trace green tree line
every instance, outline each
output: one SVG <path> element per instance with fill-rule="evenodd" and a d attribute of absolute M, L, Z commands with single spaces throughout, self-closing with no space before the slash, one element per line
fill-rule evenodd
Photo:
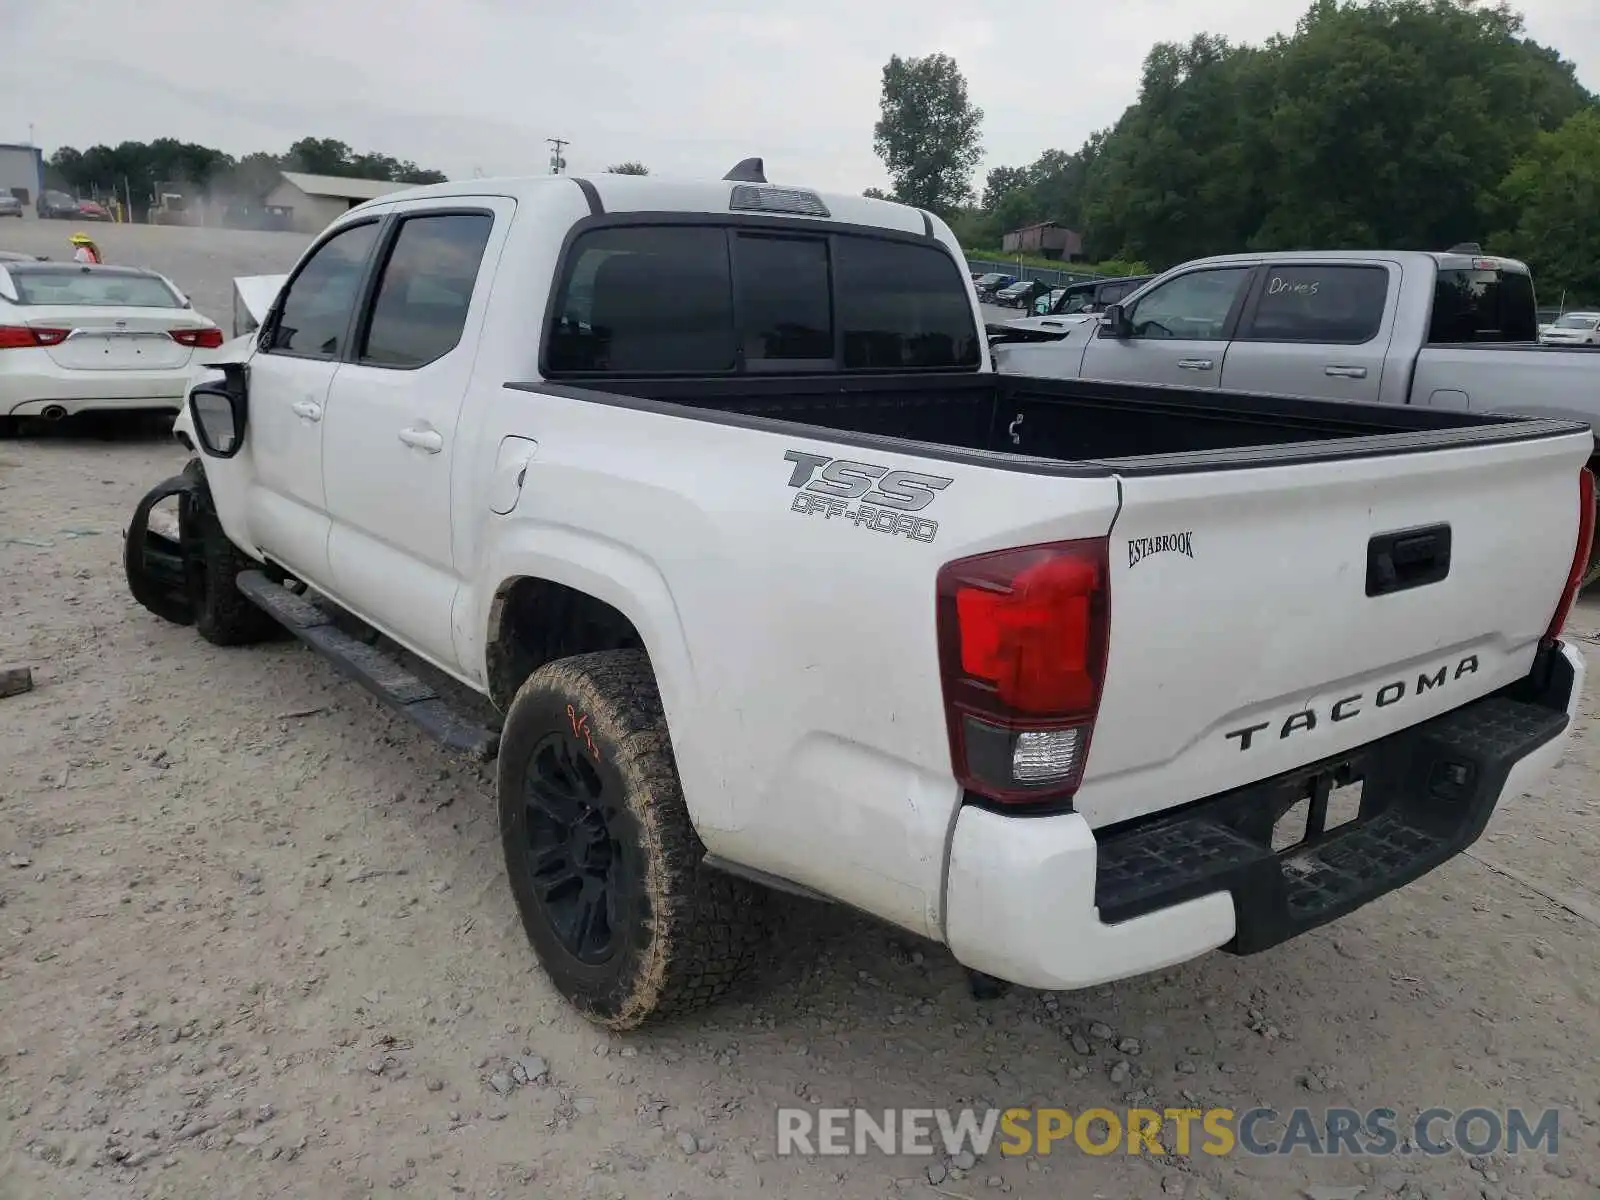
<path fill-rule="evenodd" d="M 960 72 L 947 56 L 892 61 L 884 69 L 882 113 L 874 138 L 899 197 L 942 212 L 968 248 L 997 248 L 1005 231 L 1049 219 L 1081 232 L 1090 261 L 1117 259 L 1162 268 L 1205 254 L 1299 248 L 1441 249 L 1464 240 L 1529 261 L 1545 297 L 1561 290 L 1600 300 L 1600 102 L 1578 82 L 1572 62 L 1526 36 L 1522 16 L 1509 7 L 1462 0 L 1314 0 L 1292 33 L 1252 47 L 1204 33 L 1185 44 L 1157 43 L 1144 61 L 1137 99 L 1110 129 L 1098 131 L 1076 150 L 1047 149 L 1031 164 L 992 168 L 977 195 L 959 166 L 981 155 L 981 111 L 971 104 Z"/>
<path fill-rule="evenodd" d="M 47 177 L 51 185 L 84 196 L 130 196 L 136 210 L 143 210 L 161 185 L 176 185 L 182 193 L 257 201 L 276 184 L 283 170 L 330 176 L 376 179 L 422 184 L 446 181 L 445 174 L 382 153 L 359 153 L 337 139 L 306 137 L 295 142 L 282 154 L 259 152 L 236 158 L 212 147 L 162 137 L 150 142 L 125 141 L 116 146 L 96 145 L 82 151 L 70 146 L 61 147 L 47 160 Z"/>

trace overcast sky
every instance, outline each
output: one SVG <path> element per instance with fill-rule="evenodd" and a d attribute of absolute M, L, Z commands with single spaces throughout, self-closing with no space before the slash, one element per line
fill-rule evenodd
<path fill-rule="evenodd" d="M 242 154 L 259 149 L 281 151 L 302 135 L 331 137 L 443 170 L 451 177 L 548 171 L 547 137 L 567 138 L 569 171 L 594 171 L 627 158 L 643 161 L 658 175 L 719 175 L 742 156 L 761 154 L 772 179 L 854 191 L 885 182 L 871 145 L 883 64 L 892 53 L 911 56 L 942 50 L 955 56 L 984 111 L 985 167 L 1029 162 L 1046 148 L 1076 149 L 1093 129 L 1110 125 L 1135 97 L 1141 61 L 1152 43 L 1208 31 L 1251 42 L 1291 28 L 1306 5 L 1298 0 L 807 0 L 803 3 L 750 0 L 605 0 L 558 4 L 495 0 L 159 0 L 25 3 L 6 2 L 0 76 L 0 142 L 34 139 L 46 149 L 172 136 Z M 1523 0 L 1530 34 L 1576 62 L 1585 86 L 1600 92 L 1600 0 Z"/>

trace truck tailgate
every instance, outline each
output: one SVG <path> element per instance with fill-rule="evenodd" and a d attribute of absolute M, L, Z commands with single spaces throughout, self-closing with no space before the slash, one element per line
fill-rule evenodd
<path fill-rule="evenodd" d="M 1110 640 L 1101 705 L 1076 806 L 1095 825 L 1110 824 L 1178 805 L 1345 752 L 1463 704 L 1524 676 L 1563 592 L 1579 531 L 1579 472 L 1593 451 L 1589 433 L 1576 432 L 1284 466 L 1126 474 L 1110 547 Z"/>

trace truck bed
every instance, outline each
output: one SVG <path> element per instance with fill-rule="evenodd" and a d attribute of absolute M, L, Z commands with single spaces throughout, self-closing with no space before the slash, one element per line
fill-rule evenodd
<path fill-rule="evenodd" d="M 980 456 L 987 466 L 1003 465 L 1005 459 L 1027 459 L 1026 469 L 1084 474 L 1133 474 L 1273 465 L 1395 453 L 1571 433 L 1575 424 L 1478 412 L 1299 399 L 1277 396 L 993 374 L 921 374 L 861 377 L 742 377 L 735 379 L 606 379 L 603 391 L 562 383 L 513 384 L 509 386 L 634 408 L 662 408 L 682 416 L 763 427 L 774 421 L 826 431 L 837 439 L 881 446 L 885 439 L 918 443 L 916 452 L 944 458 Z"/>

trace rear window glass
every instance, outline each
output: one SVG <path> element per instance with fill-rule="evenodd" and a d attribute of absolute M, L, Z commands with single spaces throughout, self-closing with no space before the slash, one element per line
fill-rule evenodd
<path fill-rule="evenodd" d="M 1237 334 L 1240 340 L 1358 344 L 1372 340 L 1381 328 L 1388 288 L 1388 271 L 1381 266 L 1300 266 L 1269 267 L 1254 312 Z"/>
<path fill-rule="evenodd" d="M 1589 316 L 1560 316 L 1551 327 L 1559 329 L 1584 330 L 1593 330 L 1600 326 L 1600 318 Z"/>
<path fill-rule="evenodd" d="M 1440 270 L 1436 286 L 1429 340 L 1433 343 L 1495 342 L 1531 342 L 1537 339 L 1537 312 L 1531 277 L 1525 273 L 1491 270 Z"/>
<path fill-rule="evenodd" d="M 982 355 L 962 268 L 938 247 L 849 235 L 821 236 L 707 226 L 632 226 L 594 230 L 580 236 L 569 251 L 546 337 L 546 371 L 550 374 L 712 374 L 738 371 L 924 369 L 978 366 Z"/>
<path fill-rule="evenodd" d="M 12 277 L 21 303 L 27 305 L 66 305 L 177 308 L 183 306 L 180 298 L 160 279 L 144 276 L 103 273 L 79 268 L 56 271 L 12 271 Z"/>

